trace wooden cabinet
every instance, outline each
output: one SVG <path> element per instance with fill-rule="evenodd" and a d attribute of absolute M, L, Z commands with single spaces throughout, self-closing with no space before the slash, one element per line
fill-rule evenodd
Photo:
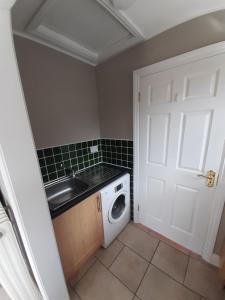
<path fill-rule="evenodd" d="M 101 206 L 100 193 L 95 193 L 67 211 L 54 219 L 53 222 L 54 229 L 62 264 L 66 280 L 72 277 L 93 253 L 99 248 L 102 243 L 103 235 L 102 217 Z"/>

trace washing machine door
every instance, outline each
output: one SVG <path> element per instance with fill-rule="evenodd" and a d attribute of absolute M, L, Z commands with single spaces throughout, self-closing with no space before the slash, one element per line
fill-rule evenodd
<path fill-rule="evenodd" d="M 121 192 L 120 194 L 116 195 L 111 204 L 108 214 L 108 218 L 110 223 L 116 223 L 120 221 L 122 219 L 128 208 L 127 202 L 128 200 L 128 196 L 126 192 Z"/>

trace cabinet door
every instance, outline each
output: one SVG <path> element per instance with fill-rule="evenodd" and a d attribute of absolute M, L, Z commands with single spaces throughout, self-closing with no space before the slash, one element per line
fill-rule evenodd
<path fill-rule="evenodd" d="M 95 193 L 80 203 L 54 219 L 53 222 L 54 229 L 62 264 L 64 272 L 65 278 L 68 279 L 73 276 L 92 254 L 100 247 L 103 238 L 102 217 L 100 195 L 99 193 Z"/>
<path fill-rule="evenodd" d="M 92 254 L 97 248 L 101 245 L 103 237 L 102 219 L 101 204 L 100 195 L 101 194 L 97 193 L 88 198 L 88 199 L 82 202 L 82 208 L 80 211 L 80 219 L 82 231 L 82 238 L 84 250 L 84 253 L 89 256 L 88 253 Z"/>

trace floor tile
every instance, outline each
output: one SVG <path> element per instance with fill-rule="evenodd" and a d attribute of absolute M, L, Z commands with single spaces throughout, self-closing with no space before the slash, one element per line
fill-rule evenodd
<path fill-rule="evenodd" d="M 211 300 L 224 300 L 225 298 L 225 291 L 222 287 L 222 283 L 219 278 L 217 269 L 207 264 L 195 259 L 191 258 L 188 267 L 187 273 L 184 284 L 191 289 L 197 292 L 203 296 Z"/>
<path fill-rule="evenodd" d="M 148 264 L 146 261 L 131 250 L 129 248 L 125 247 L 119 255 L 115 261 L 110 268 L 110 271 L 122 281 L 132 292 L 136 292 L 141 280 L 143 277 L 146 270 L 148 266 Z"/>
<path fill-rule="evenodd" d="M 68 290 L 69 292 L 70 300 L 81 300 L 79 296 L 70 288 Z"/>
<path fill-rule="evenodd" d="M 111 265 L 117 256 L 124 246 L 120 241 L 116 240 L 114 240 L 114 241 L 107 249 L 101 248 L 97 251 L 96 256 L 106 267 L 112 266 Z"/>
<path fill-rule="evenodd" d="M 137 227 L 143 231 L 148 232 L 150 232 L 152 230 L 150 229 L 144 225 L 139 223 L 133 223 L 133 225 Z"/>
<path fill-rule="evenodd" d="M 156 268 L 151 264 L 137 292 L 137 296 L 142 300 L 200 300 L 200 296 L 197 295 L 177 282 L 167 275 Z"/>
<path fill-rule="evenodd" d="M 79 271 L 80 272 L 77 272 L 75 276 L 71 279 L 70 279 L 69 283 L 71 287 L 74 287 L 76 284 L 88 270 L 96 261 L 96 257 L 92 256 L 94 257 L 89 258 L 88 260 Z"/>
<path fill-rule="evenodd" d="M 154 265 L 161 270 L 165 272 L 178 281 L 182 283 L 183 283 L 188 263 L 188 256 L 179 251 L 172 247 L 162 242 L 161 241 L 156 251 L 152 260 L 152 264 Z"/>
<path fill-rule="evenodd" d="M 78 283 L 75 288 L 75 290 L 82 300 L 132 300 L 134 296 L 116 277 L 99 262 L 97 261 L 88 271 L 82 278 Z"/>
<path fill-rule="evenodd" d="M 190 255 L 191 251 L 186 248 L 162 235 L 152 230 L 151 230 L 147 233 L 150 234 L 152 236 L 153 236 L 163 242 L 182 252 L 187 255 Z"/>
<path fill-rule="evenodd" d="M 128 246 L 144 258 L 149 261 L 150 261 L 158 245 L 159 241 L 159 240 L 151 236 L 145 232 L 141 230 L 135 226 L 131 224 L 128 224 L 128 225 L 123 232 L 119 235 L 118 239 L 122 242 Z"/>

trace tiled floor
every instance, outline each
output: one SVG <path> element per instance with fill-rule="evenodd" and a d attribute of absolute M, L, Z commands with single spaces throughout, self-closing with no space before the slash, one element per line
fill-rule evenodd
<path fill-rule="evenodd" d="M 225 300 L 225 291 L 221 282 L 218 277 L 216 269 L 202 261 L 180 247 L 174 247 L 173 243 L 145 228 L 130 223 L 111 245 L 108 249 L 101 249 L 97 252 L 95 257 L 91 258 L 85 266 L 70 283 L 70 294 L 72 300 Z"/>

